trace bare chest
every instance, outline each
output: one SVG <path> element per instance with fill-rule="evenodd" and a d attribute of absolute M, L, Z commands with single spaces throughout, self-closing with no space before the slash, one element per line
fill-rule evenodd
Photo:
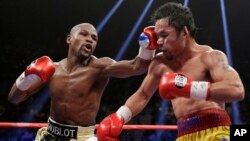
<path fill-rule="evenodd" d="M 193 79 L 191 80 L 202 81 L 200 80 L 205 80 L 209 79 L 209 73 L 207 68 L 205 64 L 198 58 L 195 58 L 191 59 L 182 64 L 180 64 L 173 62 L 166 62 L 167 70 L 175 73 L 179 73 L 189 77 Z"/>
<path fill-rule="evenodd" d="M 94 87 L 100 83 L 98 80 L 99 74 L 100 76 L 100 71 L 96 69 L 83 69 L 85 68 L 81 69 L 70 72 L 64 71 L 66 70 L 59 69 L 56 71 L 50 82 L 50 89 L 53 95 L 53 96 L 57 96 L 68 95 L 79 97 L 92 93 L 93 87 Z"/>

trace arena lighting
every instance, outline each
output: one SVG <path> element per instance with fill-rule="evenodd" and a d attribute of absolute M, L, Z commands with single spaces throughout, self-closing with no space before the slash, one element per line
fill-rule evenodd
<path fill-rule="evenodd" d="M 133 28 L 129 34 L 127 38 L 120 49 L 116 57 L 115 56 L 115 60 L 117 60 L 117 61 L 121 59 L 124 55 L 124 54 L 126 51 L 130 43 L 136 32 L 136 31 L 141 23 L 143 19 L 148 11 L 154 0 L 149 0 L 148 3 L 144 9 L 142 13 L 136 23 Z"/>
<path fill-rule="evenodd" d="M 40 112 L 38 111 L 43 108 L 50 96 L 50 91 L 47 85 L 37 94 L 37 97 L 34 97 L 34 101 L 26 107 L 26 112 L 24 112 L 22 116 L 17 120 L 20 122 L 31 122 L 36 114 Z M 10 131 L 10 136 L 13 137 L 14 137 L 20 134 L 21 129 L 15 129 L 14 131 L 13 129 L 11 133 Z"/>
<path fill-rule="evenodd" d="M 168 118 L 164 117 L 166 116 L 165 114 L 166 110 L 170 109 L 169 108 L 170 102 L 166 101 L 167 100 L 162 100 L 161 103 L 161 111 L 159 111 L 158 118 L 156 122 L 156 124 L 164 124 L 168 121 L 164 120 Z M 163 132 L 165 131 L 157 131 L 156 134 L 156 140 L 160 140 L 162 135 L 163 135 Z M 183 4 L 184 6 L 188 6 L 189 0 L 184 0 Z M 167 131 L 167 135 L 169 132 L 170 131 Z"/>
<path fill-rule="evenodd" d="M 187 6 L 188 6 L 189 0 L 184 0 L 184 4 L 182 5 Z"/>
<path fill-rule="evenodd" d="M 223 24 L 224 38 L 226 52 L 228 59 L 230 65 L 233 66 L 233 62 L 232 59 L 230 43 L 229 38 L 227 23 L 226 15 L 225 11 L 225 7 L 224 0 L 220 0 L 221 11 L 221 15 Z M 232 110 L 233 124 L 240 124 L 242 123 L 240 114 L 239 109 L 239 107 L 238 102 L 232 102 L 231 104 Z"/>
<path fill-rule="evenodd" d="M 47 101 L 49 99 L 50 95 L 50 91 L 47 85 L 42 89 L 42 91 L 38 93 L 37 97 L 34 97 L 34 101 L 26 107 L 28 111 L 23 114 L 19 119 L 19 121 L 26 122 L 30 122 L 39 111 Z"/>
<path fill-rule="evenodd" d="M 158 125 L 164 125 L 166 122 L 166 118 L 167 120 L 166 115 L 166 111 L 169 111 L 169 107 L 170 103 L 165 100 L 162 100 L 161 103 L 161 108 L 159 109 L 160 113 L 159 113 L 155 124 Z M 169 132 L 168 131 L 160 130 L 158 131 L 156 131 L 156 139 L 154 140 L 160 141 L 162 136 L 164 133 L 165 131 L 168 135 Z"/>
<path fill-rule="evenodd" d="M 124 0 L 119 0 L 108 13 L 101 22 L 101 24 L 100 22 L 96 29 L 98 33 L 102 30 L 105 25 L 115 12 L 119 6 L 120 6 L 123 1 Z"/>

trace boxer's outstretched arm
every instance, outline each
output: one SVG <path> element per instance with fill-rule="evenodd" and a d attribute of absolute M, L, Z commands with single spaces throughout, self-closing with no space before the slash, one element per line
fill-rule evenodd
<path fill-rule="evenodd" d="M 26 69 L 17 79 L 15 83 L 14 83 L 8 96 L 8 100 L 11 102 L 16 104 L 27 99 L 30 95 L 37 91 L 46 83 L 47 83 L 54 73 L 55 72 L 55 68 L 54 64 L 50 58 L 46 56 L 42 56 L 31 63 Z"/>
<path fill-rule="evenodd" d="M 155 55 L 155 50 L 158 49 L 157 39 L 156 35 L 154 31 L 154 26 L 151 26 L 144 28 L 144 30 L 139 37 L 139 46 L 140 46 L 138 54 L 133 60 L 125 60 L 113 63 L 114 64 L 109 65 L 104 69 L 104 73 L 110 76 L 122 78 L 128 77 L 136 75 L 140 75 L 146 72 L 151 60 Z"/>
<path fill-rule="evenodd" d="M 135 59 L 131 60 L 124 60 L 117 62 L 116 62 L 112 64 L 107 66 L 104 70 L 103 73 L 109 76 L 120 78 L 126 78 L 131 76 L 140 75 L 146 73 L 149 65 L 151 61 L 150 60 L 146 60 L 142 59 L 139 57 L 135 57 Z"/>

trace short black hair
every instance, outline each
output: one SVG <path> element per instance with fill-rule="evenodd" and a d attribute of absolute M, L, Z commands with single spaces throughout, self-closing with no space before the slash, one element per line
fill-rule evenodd
<path fill-rule="evenodd" d="M 176 29 L 177 33 L 179 34 L 182 29 L 183 29 L 185 25 L 189 31 L 191 36 L 194 38 L 197 30 L 191 10 L 187 7 L 183 6 L 181 3 L 169 2 L 161 6 L 151 15 L 150 20 L 154 23 L 160 19 L 167 18 L 168 18 L 169 23 L 168 24 L 172 26 Z"/>

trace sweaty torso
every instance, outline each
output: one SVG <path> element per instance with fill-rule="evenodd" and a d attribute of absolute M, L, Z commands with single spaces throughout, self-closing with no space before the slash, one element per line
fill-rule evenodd
<path fill-rule="evenodd" d="M 66 69 L 65 64 L 65 59 L 58 63 L 56 70 L 53 76 L 50 81 L 49 85 L 51 93 L 51 102 L 50 115 L 55 121 L 66 124 L 75 125 L 79 125 L 86 126 L 95 124 L 95 119 L 98 112 L 101 98 L 104 88 L 107 84 L 108 80 L 108 76 L 101 75 L 103 62 L 97 59 L 91 60 L 87 66 L 80 66 L 70 71 Z"/>
<path fill-rule="evenodd" d="M 165 59 L 163 55 L 159 55 L 158 59 L 161 70 L 161 75 L 168 71 L 182 74 L 191 78 L 195 81 L 212 81 L 207 66 L 203 63 L 202 58 L 202 54 L 210 49 L 208 48 L 200 48 L 202 49 L 198 49 L 194 56 L 187 60 L 183 63 L 181 64 L 177 62 L 174 60 L 169 60 Z M 192 99 L 190 98 L 178 97 L 172 100 L 171 100 L 173 108 L 176 118 L 178 118 L 186 116 L 200 110 L 211 108 L 224 108 L 225 105 L 222 103 L 218 103 L 210 101 L 201 101 Z"/>

